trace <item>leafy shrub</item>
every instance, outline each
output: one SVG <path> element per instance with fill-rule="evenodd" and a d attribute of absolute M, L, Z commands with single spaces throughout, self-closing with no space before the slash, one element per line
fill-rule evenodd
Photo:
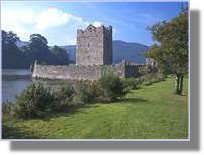
<path fill-rule="evenodd" d="M 150 85 L 157 82 L 165 80 L 165 76 L 163 74 L 156 72 L 158 73 L 150 73 L 143 76 L 144 81 L 144 85 Z"/>
<path fill-rule="evenodd" d="M 40 118 L 44 117 L 52 112 L 55 108 L 54 96 L 53 95 L 48 88 L 42 86 L 44 85 L 41 84 L 35 84 L 33 83 L 27 87 L 20 95 L 16 97 L 16 101 L 15 108 L 14 110 L 18 118 Z"/>
<path fill-rule="evenodd" d="M 2 113 L 5 114 L 11 114 L 13 111 L 14 103 L 7 101 L 5 102 L 3 102 L 2 105 Z"/>
<path fill-rule="evenodd" d="M 73 87 L 70 85 L 65 85 L 61 87 L 60 90 L 58 90 L 55 94 L 56 105 L 55 108 L 56 111 L 66 110 L 66 108 L 68 108 L 73 105 L 73 99 L 75 92 L 74 87 Z"/>
<path fill-rule="evenodd" d="M 125 85 L 119 77 L 113 75 L 113 74 L 109 74 L 104 76 L 99 80 L 100 86 L 101 87 L 103 92 L 103 96 L 104 100 L 111 101 L 109 102 L 115 101 L 119 98 L 121 99 L 125 97 L 125 96 L 129 90 L 127 89 L 126 89 Z"/>
<path fill-rule="evenodd" d="M 122 83 L 123 82 L 126 89 L 130 90 L 134 89 L 133 90 L 139 89 L 140 88 L 142 83 L 143 83 L 143 79 L 139 78 L 124 78 L 126 79 L 122 79 Z"/>
<path fill-rule="evenodd" d="M 75 92 L 74 101 L 75 105 L 79 104 L 79 105 L 87 103 L 93 103 L 91 102 L 95 101 L 96 98 L 94 88 L 91 83 L 92 82 L 84 81 L 79 81 L 76 83 Z"/>
<path fill-rule="evenodd" d="M 149 85 L 155 82 L 159 81 L 164 80 L 164 76 L 158 73 L 149 73 L 137 78 L 120 79 L 119 77 L 115 76 L 111 73 L 112 74 L 106 74 L 102 76 L 100 80 L 92 81 L 76 81 L 72 84 L 68 83 L 59 86 L 59 88 L 55 89 L 54 88 L 52 93 L 49 88 L 40 83 L 36 84 L 32 84 L 25 89 L 16 99 L 16 103 L 12 105 L 10 104 L 3 106 L 3 112 L 14 111 L 15 115 L 20 118 L 40 118 L 45 117 L 51 113 L 60 111 L 79 106 L 86 104 L 94 103 L 99 102 L 112 102 L 123 99 L 128 92 L 133 89 L 138 89 L 142 84 Z"/>

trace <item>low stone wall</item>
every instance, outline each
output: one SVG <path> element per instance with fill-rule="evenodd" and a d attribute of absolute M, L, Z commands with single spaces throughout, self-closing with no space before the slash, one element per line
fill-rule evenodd
<path fill-rule="evenodd" d="M 63 79 L 78 80 L 82 80 L 86 79 L 93 80 L 100 78 L 101 74 L 100 70 L 100 66 L 79 66 L 73 65 L 65 66 L 58 66 L 42 65 L 36 64 L 33 71 L 32 77 L 36 78 L 40 78 L 57 79 Z"/>
<path fill-rule="evenodd" d="M 132 64 L 128 64 L 128 63 L 124 65 L 125 69 L 125 73 L 124 74 L 126 75 L 123 75 L 127 78 L 132 77 L 138 77 L 142 75 L 139 73 L 139 68 L 146 66 L 144 65 Z"/>
<path fill-rule="evenodd" d="M 113 74 L 118 76 L 122 78 L 131 77 L 137 77 L 138 73 L 138 69 L 137 65 L 128 65 L 125 63 L 119 63 L 121 64 L 111 65 L 97 66 L 99 65 L 91 66 L 86 66 L 68 65 L 55 66 L 49 65 L 45 65 L 35 64 L 34 67 L 32 75 L 33 78 L 41 78 L 50 79 L 77 80 L 96 80 L 100 78 L 105 74 L 109 73 L 107 72 L 112 72 Z"/>

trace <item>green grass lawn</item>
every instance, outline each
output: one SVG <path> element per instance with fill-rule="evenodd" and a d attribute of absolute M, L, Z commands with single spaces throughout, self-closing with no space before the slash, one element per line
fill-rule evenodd
<path fill-rule="evenodd" d="M 73 112 L 61 114 L 45 120 L 16 120 L 3 116 L 3 139 L 23 139 L 27 138 L 38 139 L 187 139 L 188 137 L 188 82 L 187 77 L 184 82 L 184 96 L 173 95 L 175 84 L 174 78 L 169 78 L 165 81 L 159 82 L 149 86 L 145 86 L 141 89 L 132 91 L 128 95 L 126 100 L 118 103 L 88 105 Z"/>

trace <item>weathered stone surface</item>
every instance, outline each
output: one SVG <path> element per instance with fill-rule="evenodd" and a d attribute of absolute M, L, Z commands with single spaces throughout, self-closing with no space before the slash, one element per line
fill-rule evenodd
<path fill-rule="evenodd" d="M 103 65 L 83 66 L 79 66 L 73 65 L 65 66 L 67 65 L 61 66 L 43 65 L 35 64 L 33 72 L 32 77 L 37 78 L 57 79 L 70 80 L 96 80 L 102 77 L 103 75 L 109 73 L 107 72 L 112 72 L 113 74 L 122 78 L 131 77 L 136 77 L 139 75 L 138 70 L 139 67 L 141 67 L 141 65 L 135 65 L 127 64 L 126 62 L 122 62 L 122 63 L 114 65 Z"/>
<path fill-rule="evenodd" d="M 85 79 L 94 80 L 98 79 L 101 75 L 100 70 L 100 66 L 88 66 L 90 67 L 84 66 L 78 66 L 74 65 L 64 66 L 56 66 L 46 65 L 42 65 L 36 64 L 33 71 L 33 77 L 41 78 L 56 79 L 62 79 L 79 80 L 83 80 Z"/>
<path fill-rule="evenodd" d="M 85 30 L 77 30 L 77 43 L 76 64 L 79 65 L 87 66 L 98 65 L 108 65 L 112 64 L 112 27 L 104 27 L 103 25 L 100 27 L 94 27 L 93 25 L 89 25 Z"/>

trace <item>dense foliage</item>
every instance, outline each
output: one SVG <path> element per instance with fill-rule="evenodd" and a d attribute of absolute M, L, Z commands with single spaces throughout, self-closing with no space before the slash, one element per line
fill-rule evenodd
<path fill-rule="evenodd" d="M 57 46 L 52 47 L 48 47 L 48 42 L 46 38 L 39 34 L 32 34 L 30 37 L 30 42 L 28 46 L 24 46 L 18 47 L 15 42 L 19 41 L 19 39 L 15 33 L 11 32 L 6 32 L 2 30 L 2 67 L 5 68 L 29 68 L 34 62 L 36 60 L 40 63 L 54 65 L 64 65 L 69 63 L 69 57 L 65 49 L 61 48 Z"/>
<path fill-rule="evenodd" d="M 18 68 L 25 67 L 25 62 L 21 60 L 25 60 L 25 58 L 23 54 L 18 48 L 15 43 L 15 41 L 16 43 L 19 39 L 16 34 L 15 34 L 12 32 L 8 32 L 2 31 L 2 67 L 5 68 L 5 67 L 10 68 L 15 67 L 13 68 Z"/>
<path fill-rule="evenodd" d="M 75 90 L 74 87 L 71 86 L 71 85 L 65 84 L 67 85 L 63 85 L 57 92 L 56 91 L 54 95 L 55 97 L 55 101 L 57 102 L 55 107 L 55 111 L 62 111 L 73 106 L 73 99 L 75 94 Z"/>
<path fill-rule="evenodd" d="M 177 83 L 176 92 L 177 94 L 181 94 L 183 90 L 183 82 L 184 74 L 187 73 L 188 69 L 188 12 L 189 11 L 185 10 L 181 12 L 179 16 L 168 22 L 165 21 L 154 25 L 150 28 L 153 38 L 153 39 L 157 41 L 158 43 L 153 45 L 150 49 L 149 56 L 150 57 L 154 58 L 158 62 L 158 66 L 163 73 L 168 74 L 175 74 L 177 78 L 176 77 Z"/>
<path fill-rule="evenodd" d="M 51 89 L 45 85 L 41 83 L 34 82 L 25 89 L 21 94 L 17 96 L 14 104 L 4 104 L 3 109 L 3 113 L 9 113 L 19 118 L 42 118 L 56 112 L 71 110 L 74 107 L 78 107 L 86 104 L 101 103 L 105 102 L 108 103 L 115 101 L 124 99 L 125 95 L 127 94 L 129 90 L 127 86 L 124 81 L 115 76 L 109 75 L 103 77 L 99 80 L 95 81 L 79 81 L 74 84 L 74 86 L 70 84 L 65 84 L 58 89 Z"/>
<path fill-rule="evenodd" d="M 100 86 L 102 89 L 103 94 L 104 98 L 105 98 L 110 102 L 115 101 L 119 98 L 124 98 L 128 91 L 127 90 L 125 87 L 124 83 L 123 83 L 119 77 L 115 76 L 112 74 L 107 74 L 107 75 L 102 77 L 99 81 Z"/>
<path fill-rule="evenodd" d="M 42 84 L 34 84 L 34 83 L 30 85 L 18 96 L 17 95 L 14 111 L 17 117 L 22 118 L 34 118 L 38 117 L 40 118 L 44 117 L 54 111 L 55 107 L 55 102 L 53 94 L 50 91 L 50 90 L 42 86 Z"/>
<path fill-rule="evenodd" d="M 94 88 L 92 83 L 88 81 L 78 81 L 76 84 L 75 88 L 75 92 L 74 103 L 78 105 L 90 103 L 93 103 L 95 100 L 96 102 L 96 100 L 98 96 L 96 95 L 96 91 L 92 88 Z"/>

